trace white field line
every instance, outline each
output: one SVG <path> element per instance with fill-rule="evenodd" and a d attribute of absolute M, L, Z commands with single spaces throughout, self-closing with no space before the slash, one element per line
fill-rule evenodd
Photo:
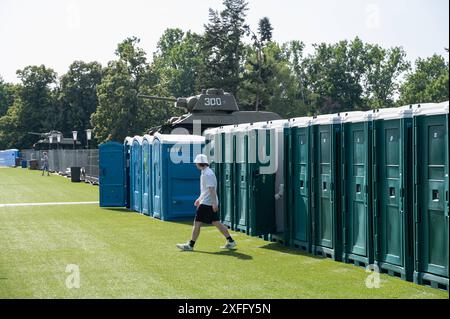
<path fill-rule="evenodd" d="M 63 202 L 43 203 L 24 203 L 4 204 L 0 204 L 0 208 L 9 207 L 19 207 L 38 206 L 49 206 L 68 205 L 90 205 L 99 204 L 99 202 L 98 201 L 95 201 L 91 202 Z"/>

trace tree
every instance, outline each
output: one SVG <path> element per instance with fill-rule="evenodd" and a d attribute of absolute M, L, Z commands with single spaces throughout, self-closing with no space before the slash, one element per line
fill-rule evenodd
<path fill-rule="evenodd" d="M 248 52 L 244 75 L 244 79 L 237 97 L 244 109 L 252 109 L 255 100 L 260 102 L 260 109 L 263 110 L 275 112 L 285 118 L 298 116 L 304 114 L 304 108 L 299 97 L 300 85 L 293 73 L 290 58 L 290 45 L 285 45 L 281 46 L 274 42 L 270 42 L 262 49 L 263 63 L 259 65 L 257 49 L 253 47 L 248 48 Z"/>
<path fill-rule="evenodd" d="M 97 87 L 97 95 L 99 103 L 96 112 L 91 115 L 91 122 L 94 128 L 94 134 L 99 142 L 104 142 L 110 140 L 122 141 L 127 136 L 141 134 L 141 128 L 138 109 L 139 108 L 137 95 L 146 70 L 148 67 L 145 57 L 144 51 L 138 47 L 139 39 L 133 37 L 125 39 L 123 42 L 119 43 L 115 53 L 118 58 L 116 61 L 110 61 L 104 71 L 104 75 L 101 82 Z"/>
<path fill-rule="evenodd" d="M 266 86 L 272 71 L 267 63 L 266 50 L 267 46 L 271 43 L 273 29 L 268 18 L 266 17 L 260 20 L 257 35 L 249 29 L 253 42 L 253 46 L 247 45 L 245 48 L 244 60 L 245 60 L 244 70 L 242 70 L 242 79 L 237 95 L 243 99 L 240 101 L 244 108 L 259 111 L 267 101 Z"/>
<path fill-rule="evenodd" d="M 398 104 L 404 105 L 409 104 L 445 101 L 449 99 L 449 65 L 442 56 L 436 54 L 431 57 L 424 59 L 418 58 L 415 63 L 415 70 L 411 71 L 406 75 L 406 79 L 400 90 L 400 99 Z"/>
<path fill-rule="evenodd" d="M 237 93 L 237 98 L 242 109 L 247 110 L 265 110 L 269 107 L 270 90 L 268 86 L 268 79 L 273 76 L 275 69 L 275 64 L 280 62 L 277 53 L 279 53 L 279 46 L 275 44 L 271 51 L 268 47 L 263 48 L 258 46 L 246 46 L 246 59 L 243 72 L 242 73 L 242 80 Z"/>
<path fill-rule="evenodd" d="M 20 140 L 24 138 L 24 132 L 18 132 L 17 129 L 19 126 L 18 118 L 19 118 L 18 114 L 19 107 L 17 106 L 18 100 L 14 100 L 13 105 L 8 109 L 6 114 L 0 118 L 0 149 L 18 148 Z"/>
<path fill-rule="evenodd" d="M 289 46 L 287 45 L 280 46 L 275 44 L 268 45 L 269 51 L 266 55 L 269 63 L 273 65 L 273 75 L 269 77 L 267 82 L 269 101 L 268 100 L 267 110 L 277 113 L 284 118 L 290 118 L 305 115 L 303 106 L 301 100 L 298 98 L 300 90 L 300 83 L 292 72 L 292 66 L 289 59 Z M 271 54 L 268 53 L 273 50 L 276 50 Z"/>
<path fill-rule="evenodd" d="M 9 107 L 13 104 L 15 91 L 15 87 L 13 84 L 9 83 L 5 83 L 1 77 L 0 78 L 0 117 L 1 117 L 6 114 L 7 111 Z"/>
<path fill-rule="evenodd" d="M 268 17 L 264 17 L 259 21 L 258 32 L 258 33 L 260 37 L 260 41 L 264 43 L 265 42 L 271 42 L 272 40 L 272 34 L 273 28 Z"/>
<path fill-rule="evenodd" d="M 367 72 L 365 78 L 365 92 L 367 103 L 367 108 L 375 108 L 390 107 L 394 106 L 394 98 L 398 91 L 400 85 L 399 78 L 402 74 L 410 68 L 410 63 L 406 59 L 406 54 L 402 48 L 396 47 L 386 50 L 377 45 L 367 45 L 365 50 L 367 57 Z"/>
<path fill-rule="evenodd" d="M 102 66 L 96 62 L 86 63 L 82 61 L 74 61 L 70 66 L 68 72 L 61 77 L 60 82 L 60 87 L 58 93 L 58 97 L 61 117 L 58 121 L 62 124 L 58 129 L 67 134 L 74 130 L 82 132 L 91 127 L 90 120 L 91 114 L 95 112 L 98 104 L 97 94 L 96 90 L 98 85 L 101 81 L 102 75 Z M 81 140 L 85 140 L 85 134 L 79 134 Z"/>
<path fill-rule="evenodd" d="M 135 38 L 128 38 L 118 45 L 116 52 L 118 60 L 109 62 L 103 73 L 102 81 L 97 87 L 97 93 L 99 104 L 95 113 L 92 114 L 91 120 L 97 140 L 101 143 L 109 140 L 122 141 L 127 136 L 142 135 L 147 130 L 157 124 L 161 124 L 162 119 L 168 119 L 171 114 L 171 108 L 159 108 L 157 103 L 149 103 L 137 97 L 138 93 L 147 94 L 168 94 L 158 89 L 156 77 L 152 73 L 145 57 L 145 53 L 142 49 L 138 47 L 139 39 Z"/>
<path fill-rule="evenodd" d="M 158 49 L 153 58 L 153 62 L 151 66 L 152 72 L 157 79 L 161 91 L 166 91 L 171 96 L 179 97 L 190 96 L 197 94 L 196 89 L 196 82 L 198 75 L 198 70 L 201 64 L 200 51 L 200 38 L 197 34 L 189 32 L 184 33 L 181 29 L 167 29 L 158 42 Z"/>
<path fill-rule="evenodd" d="M 294 112 L 294 116 L 300 117 L 301 116 L 312 115 L 306 104 L 308 93 L 306 89 L 308 86 L 306 71 L 306 65 L 305 60 L 303 55 L 304 53 L 305 43 L 295 40 L 290 42 L 283 45 L 289 65 L 289 67 L 295 79 L 295 83 L 296 83 L 298 87 L 294 95 L 294 99 L 299 105 Z"/>
<path fill-rule="evenodd" d="M 36 137 L 31 136 L 26 132 L 39 132 L 50 131 L 56 127 L 57 112 L 55 100 L 56 100 L 54 88 L 56 85 L 56 79 L 57 75 L 52 69 L 42 66 L 27 66 L 22 70 L 18 70 L 17 74 L 22 83 L 17 89 L 17 97 L 14 101 L 13 105 L 9 108 L 7 113 L 0 122 L 0 139 L 6 139 L 9 144 L 17 148 L 30 148 L 36 140 Z"/>
<path fill-rule="evenodd" d="M 364 109 L 363 88 L 362 83 L 367 70 L 367 64 L 364 44 L 359 38 L 355 38 L 352 42 L 343 41 L 330 45 L 323 43 L 313 45 L 316 51 L 304 60 L 307 87 L 306 88 L 309 92 L 308 97 L 308 101 L 314 113 L 318 113 L 323 114 Z"/>
<path fill-rule="evenodd" d="M 199 79 L 198 84 L 200 88 L 214 87 L 221 88 L 235 95 L 241 82 L 240 76 L 242 69 L 245 46 L 241 38 L 249 34 L 249 27 L 245 23 L 246 14 L 248 3 L 244 0 L 224 0 L 223 4 L 226 8 L 220 12 L 209 9 L 209 23 L 205 25 L 205 32 L 202 41 L 202 63 L 199 72 Z"/>

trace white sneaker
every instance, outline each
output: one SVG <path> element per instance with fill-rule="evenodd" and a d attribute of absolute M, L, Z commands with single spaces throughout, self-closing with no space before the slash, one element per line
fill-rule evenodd
<path fill-rule="evenodd" d="M 189 245 L 191 244 L 187 243 L 185 244 L 177 244 L 176 246 L 183 251 L 193 251 L 193 247 Z"/>
<path fill-rule="evenodd" d="M 227 242 L 223 247 L 222 245 L 221 249 L 234 249 L 237 245 L 237 243 L 235 241 L 231 242 L 227 241 Z"/>

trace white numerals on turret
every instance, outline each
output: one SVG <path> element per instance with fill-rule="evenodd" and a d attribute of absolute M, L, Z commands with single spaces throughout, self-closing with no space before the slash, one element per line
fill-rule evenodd
<path fill-rule="evenodd" d="M 222 105 L 222 101 L 221 98 L 205 98 L 205 106 L 220 106 Z"/>

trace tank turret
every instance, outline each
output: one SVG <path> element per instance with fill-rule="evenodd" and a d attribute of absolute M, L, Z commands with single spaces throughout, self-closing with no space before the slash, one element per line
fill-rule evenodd
<path fill-rule="evenodd" d="M 186 110 L 190 113 L 199 112 L 226 112 L 230 113 L 240 110 L 233 95 L 225 92 L 221 89 L 210 89 L 206 90 L 202 90 L 202 94 L 190 97 L 172 98 L 154 96 L 142 95 L 138 95 L 138 97 L 151 100 L 173 102 L 177 108 L 182 108 Z"/>
<path fill-rule="evenodd" d="M 160 132 L 166 134 L 170 134 L 170 131 L 178 127 L 186 128 L 191 133 L 195 121 L 200 121 L 202 126 L 202 131 L 208 128 L 234 124 L 249 123 L 265 121 L 269 121 L 281 119 L 278 114 L 270 112 L 262 112 L 240 111 L 235 98 L 232 94 L 226 92 L 222 89 L 212 89 L 203 89 L 200 95 L 188 97 L 173 98 L 153 96 L 138 94 L 139 98 L 158 101 L 170 102 L 174 103 L 175 107 L 185 109 L 188 113 L 179 117 L 172 118 L 162 125 L 149 131 L 148 133 Z"/>

